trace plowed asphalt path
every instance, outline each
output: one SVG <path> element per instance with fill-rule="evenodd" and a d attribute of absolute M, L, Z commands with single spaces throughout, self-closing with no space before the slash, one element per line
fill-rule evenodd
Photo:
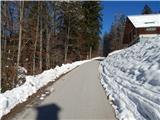
<path fill-rule="evenodd" d="M 62 77 L 49 88 L 47 89 L 51 89 L 54 88 L 54 91 L 43 100 L 37 105 L 36 106 L 34 105 L 27 107 L 21 112 L 15 115 L 12 119 L 13 120 L 116 120 L 113 108 L 110 104 L 100 83 L 98 70 L 99 62 L 100 61 L 95 60 L 90 62 L 89 62 L 82 65 L 67 74 Z"/>

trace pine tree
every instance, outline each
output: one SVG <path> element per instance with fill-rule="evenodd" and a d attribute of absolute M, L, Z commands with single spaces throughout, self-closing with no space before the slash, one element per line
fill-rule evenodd
<path fill-rule="evenodd" d="M 61 13 L 61 17 L 63 22 L 61 23 L 63 23 L 61 27 L 64 29 L 61 29 L 61 33 L 63 33 L 63 36 L 62 34 L 61 39 L 63 39 L 64 43 L 64 62 L 70 61 L 68 59 L 68 56 L 72 54 L 74 51 L 75 53 L 75 49 L 77 45 L 76 46 L 77 40 L 77 33 L 81 31 L 78 30 L 80 30 L 79 21 L 80 21 L 79 16 L 81 16 L 80 12 L 81 10 L 81 3 L 77 1 L 75 2 L 72 1 L 68 2 L 62 2 L 60 5 Z"/>
<path fill-rule="evenodd" d="M 84 32 L 83 35 L 85 39 L 85 45 L 84 43 L 85 49 L 84 47 L 85 52 L 88 52 L 87 56 L 88 54 L 89 56 L 89 51 L 91 50 L 96 51 L 98 49 L 100 37 L 99 35 L 101 31 L 100 32 L 102 21 L 102 17 L 101 12 L 102 8 L 100 4 L 100 2 L 94 1 L 90 2 L 92 1 L 85 1 L 82 6 L 84 13 L 84 29 L 83 27 Z"/>
<path fill-rule="evenodd" d="M 105 57 L 109 54 L 110 50 L 110 43 L 109 34 L 106 32 L 103 37 L 103 56 L 105 56 Z"/>
<path fill-rule="evenodd" d="M 141 14 L 152 14 L 153 13 L 151 8 L 147 5 L 145 5 L 143 9 Z"/>

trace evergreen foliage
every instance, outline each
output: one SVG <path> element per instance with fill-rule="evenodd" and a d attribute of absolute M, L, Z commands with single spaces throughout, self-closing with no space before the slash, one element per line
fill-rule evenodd
<path fill-rule="evenodd" d="M 106 32 L 103 37 L 103 56 L 107 56 L 109 54 L 110 50 L 110 41 L 109 38 L 110 40 L 109 36 L 110 37 L 108 33 Z"/>
<path fill-rule="evenodd" d="M 151 8 L 147 5 L 145 5 L 143 9 L 141 14 L 152 14 L 153 13 Z"/>
<path fill-rule="evenodd" d="M 26 74 L 36 74 L 40 73 L 44 70 L 52 68 L 65 62 L 72 62 L 78 60 L 86 59 L 89 54 L 90 48 L 92 48 L 92 54 L 96 55 L 98 49 L 100 37 L 100 33 L 102 21 L 102 17 L 101 12 L 102 8 L 100 2 L 94 1 L 91 2 L 87 1 L 64 1 L 60 2 L 56 1 L 24 1 L 24 6 L 20 8 L 22 1 L 2 1 L 1 8 L 1 13 L 2 17 L 1 24 L 1 32 L 2 54 L 2 90 L 3 92 L 14 87 L 19 83 L 17 78 L 17 57 L 19 52 L 19 66 L 24 67 L 29 72 Z M 20 48 L 18 50 L 18 44 L 21 40 Z M 23 12 L 23 15 L 20 21 L 20 16 Z M 22 32 L 19 34 L 21 28 Z"/>

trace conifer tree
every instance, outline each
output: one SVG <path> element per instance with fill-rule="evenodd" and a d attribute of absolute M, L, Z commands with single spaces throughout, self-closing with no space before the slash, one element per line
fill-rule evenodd
<path fill-rule="evenodd" d="M 143 9 L 141 14 L 152 14 L 153 13 L 151 8 L 147 5 L 145 5 Z"/>
<path fill-rule="evenodd" d="M 103 56 L 105 56 L 106 57 L 110 51 L 110 41 L 109 37 L 110 35 L 106 32 L 103 37 Z"/>
<path fill-rule="evenodd" d="M 85 37 L 85 46 L 84 50 L 88 51 L 92 50 L 96 51 L 98 48 L 100 37 L 99 35 L 101 31 L 100 31 L 102 23 L 102 17 L 101 12 L 102 8 L 100 4 L 100 2 L 95 1 L 93 2 L 89 1 L 85 1 L 82 6 L 84 13 L 84 26 L 83 31 L 84 29 L 84 34 L 83 34 Z"/>

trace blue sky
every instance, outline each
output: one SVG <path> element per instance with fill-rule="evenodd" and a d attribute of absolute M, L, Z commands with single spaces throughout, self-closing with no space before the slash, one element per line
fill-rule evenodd
<path fill-rule="evenodd" d="M 103 21 L 102 36 L 105 32 L 109 32 L 111 25 L 114 19 L 115 14 L 118 13 L 122 13 L 126 15 L 135 15 L 140 14 L 145 4 L 147 4 L 152 10 L 152 11 L 156 12 L 160 11 L 160 1 L 102 1 L 101 3 L 103 7 L 102 13 L 103 15 Z"/>

